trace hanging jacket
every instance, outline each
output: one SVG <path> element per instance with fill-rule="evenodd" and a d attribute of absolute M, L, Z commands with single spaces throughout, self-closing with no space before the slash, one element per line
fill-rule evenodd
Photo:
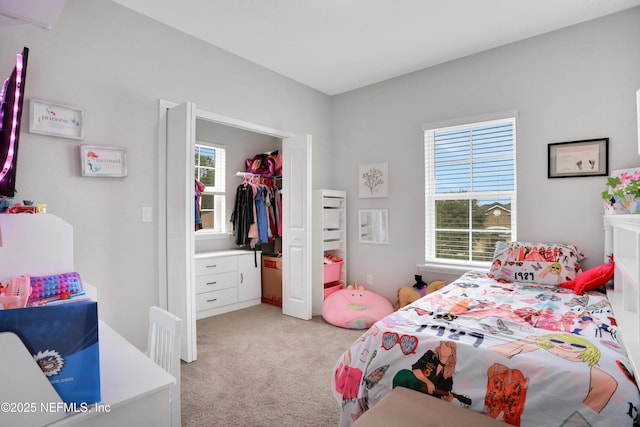
<path fill-rule="evenodd" d="M 246 245 L 250 243 L 249 234 L 249 227 L 255 222 L 253 210 L 253 188 L 249 185 L 242 184 L 236 189 L 236 194 L 234 208 L 231 219 L 235 236 L 235 243 L 238 245 Z"/>

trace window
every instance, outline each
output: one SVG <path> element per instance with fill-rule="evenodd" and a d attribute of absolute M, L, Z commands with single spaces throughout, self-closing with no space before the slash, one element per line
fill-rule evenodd
<path fill-rule="evenodd" d="M 477 122 L 469 124 L 437 128 L 425 128 L 424 134 L 425 142 L 425 257 L 427 263 L 445 263 L 461 265 L 487 266 L 492 258 L 496 241 L 510 241 L 516 239 L 516 205 L 515 118 Z"/>
<path fill-rule="evenodd" d="M 225 233 L 225 188 L 226 150 L 224 146 L 201 142 L 195 143 L 194 168 L 195 178 L 201 182 L 205 187 L 202 193 L 200 203 L 200 215 L 202 223 L 202 231 L 207 231 L 217 233 Z"/>

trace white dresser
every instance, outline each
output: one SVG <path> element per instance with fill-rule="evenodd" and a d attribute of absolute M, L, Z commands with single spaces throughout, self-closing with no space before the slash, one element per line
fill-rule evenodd
<path fill-rule="evenodd" d="M 261 252 L 245 250 L 228 250 L 220 251 L 199 253 L 195 254 L 195 274 L 196 278 L 195 293 L 196 318 L 199 319 L 232 311 L 261 303 Z"/>

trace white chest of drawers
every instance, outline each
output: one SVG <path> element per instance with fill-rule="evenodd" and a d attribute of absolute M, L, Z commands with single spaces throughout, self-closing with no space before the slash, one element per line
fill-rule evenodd
<path fill-rule="evenodd" d="M 256 252 L 243 250 L 228 250 L 224 251 L 200 253 L 195 255 L 195 269 L 196 283 L 195 290 L 196 318 L 199 319 L 247 307 L 261 303 L 261 251 Z"/>

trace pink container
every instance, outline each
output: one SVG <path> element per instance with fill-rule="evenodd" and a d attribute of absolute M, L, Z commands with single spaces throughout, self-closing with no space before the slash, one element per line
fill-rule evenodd
<path fill-rule="evenodd" d="M 340 279 L 340 273 L 343 262 L 336 262 L 328 264 L 324 264 L 324 284 L 336 281 Z"/>
<path fill-rule="evenodd" d="M 331 282 L 333 283 L 329 283 L 325 284 L 324 291 L 324 299 L 325 299 L 330 295 L 335 292 L 343 288 L 344 285 L 340 282 Z"/>

